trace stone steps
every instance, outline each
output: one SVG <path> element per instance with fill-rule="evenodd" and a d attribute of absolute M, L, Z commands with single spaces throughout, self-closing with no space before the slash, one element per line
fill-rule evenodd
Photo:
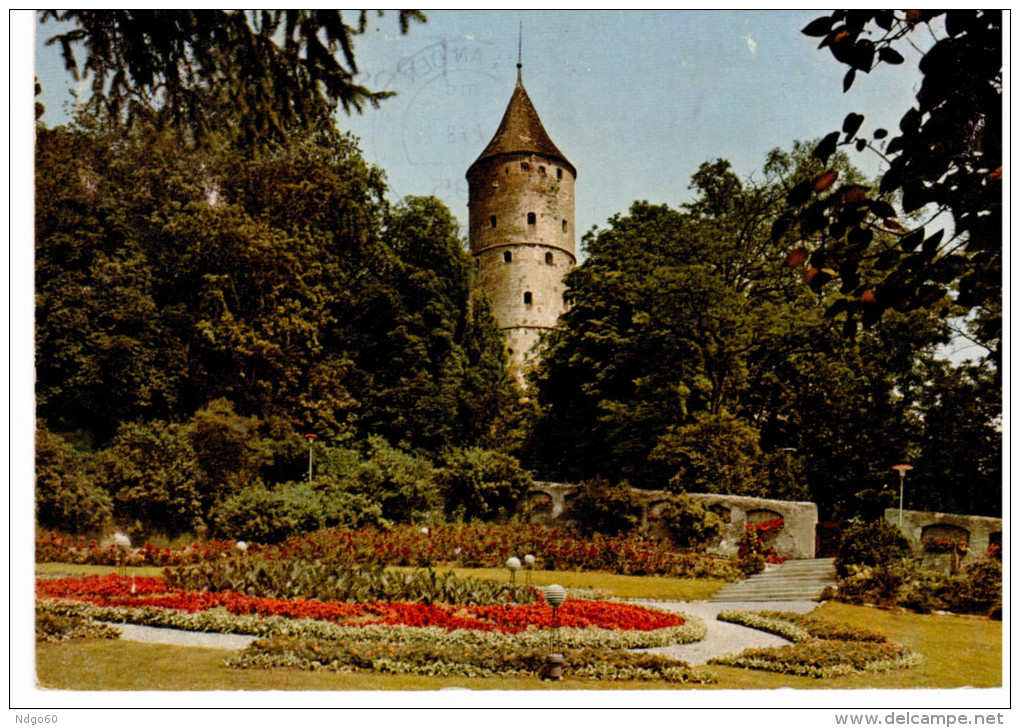
<path fill-rule="evenodd" d="M 785 601 L 818 600 L 826 586 L 835 586 L 835 572 L 832 558 L 788 561 L 783 564 L 770 566 L 766 571 L 734 584 L 730 584 L 714 594 L 709 601 L 717 602 L 756 601 Z"/>

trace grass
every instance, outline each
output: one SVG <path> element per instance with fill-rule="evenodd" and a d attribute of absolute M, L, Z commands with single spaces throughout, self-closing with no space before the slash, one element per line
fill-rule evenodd
<path fill-rule="evenodd" d="M 37 577 L 48 578 L 61 578 L 68 577 L 113 574 L 119 573 L 119 567 L 98 565 L 61 563 L 42 563 L 35 565 L 35 573 Z M 163 576 L 163 567 L 149 566 L 130 566 L 124 568 L 127 576 Z"/>
<path fill-rule="evenodd" d="M 565 587 L 596 588 L 621 598 L 634 598 L 682 601 L 695 601 L 707 599 L 727 583 L 720 580 L 681 579 L 655 576 L 630 576 L 599 572 L 563 571 L 533 571 L 532 583 L 539 586 L 557 583 Z M 72 576 L 117 573 L 119 567 L 53 563 L 36 564 L 36 576 L 51 578 Z M 508 581 L 508 571 L 504 569 L 479 568 L 441 567 L 437 571 L 452 571 L 458 575 L 503 582 Z M 162 567 L 145 566 L 141 567 L 127 567 L 128 576 L 160 576 L 163 572 Z M 525 583 L 525 573 L 517 572 L 518 583 Z"/>

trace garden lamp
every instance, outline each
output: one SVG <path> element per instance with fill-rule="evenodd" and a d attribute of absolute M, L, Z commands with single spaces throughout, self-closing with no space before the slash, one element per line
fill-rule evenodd
<path fill-rule="evenodd" d="M 900 480 L 900 491 L 899 514 L 899 525 L 901 532 L 903 528 L 903 512 L 904 490 L 904 484 L 906 472 L 913 469 L 913 466 L 908 464 L 899 464 L 893 466 L 891 469 L 898 471 Z"/>
<path fill-rule="evenodd" d="M 243 541 L 237 541 L 236 546 L 237 550 L 243 554 L 247 554 L 246 553 L 248 549 L 248 544 Z"/>
<path fill-rule="evenodd" d="M 125 556 L 126 552 L 131 546 L 130 538 L 124 533 L 118 532 L 113 535 L 113 541 L 117 550 L 119 565 L 119 576 L 123 577 L 126 576 L 126 560 Z"/>
<path fill-rule="evenodd" d="M 521 568 L 521 561 L 517 557 L 513 557 L 508 558 L 505 564 L 510 572 L 511 579 L 510 577 L 511 584 L 515 584 L 515 572 Z"/>
<path fill-rule="evenodd" d="M 553 621 L 554 639 L 557 645 L 559 644 L 558 635 L 558 608 L 565 602 L 566 596 L 566 590 L 561 586 L 556 583 L 545 588 L 544 593 L 546 602 L 552 607 L 553 613 Z"/>
<path fill-rule="evenodd" d="M 526 570 L 526 582 L 529 586 L 531 583 L 531 573 L 534 567 L 536 560 L 533 554 L 528 554 L 524 556 L 524 562 Z"/>

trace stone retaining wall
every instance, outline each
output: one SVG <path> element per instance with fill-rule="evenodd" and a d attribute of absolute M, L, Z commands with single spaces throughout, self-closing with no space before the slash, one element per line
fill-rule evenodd
<path fill-rule="evenodd" d="M 902 527 L 900 524 L 900 512 L 897 507 L 885 510 L 885 520 L 895 526 L 899 527 L 914 548 L 923 553 L 923 562 L 925 566 L 941 570 L 946 570 L 980 560 L 984 557 L 990 544 L 1001 545 L 1002 529 L 1002 519 L 987 517 L 904 510 Z M 961 554 L 937 553 L 924 546 L 934 540 L 948 540 L 966 543 L 966 552 Z"/>
<path fill-rule="evenodd" d="M 700 502 L 721 517 L 725 524 L 721 539 L 711 550 L 728 555 L 736 554 L 740 536 L 746 524 L 757 523 L 777 517 L 784 518 L 784 526 L 777 535 L 774 544 L 778 553 L 793 559 L 812 559 L 815 554 L 815 532 L 818 516 L 816 504 L 806 502 L 796 502 L 726 495 L 691 493 L 690 497 Z M 532 523 L 547 524 L 564 523 L 567 505 L 579 486 L 571 484 L 535 482 L 527 497 Z M 658 522 L 659 511 L 670 495 L 667 491 L 633 489 L 642 504 L 642 532 L 654 537 L 665 537 L 664 525 Z"/>

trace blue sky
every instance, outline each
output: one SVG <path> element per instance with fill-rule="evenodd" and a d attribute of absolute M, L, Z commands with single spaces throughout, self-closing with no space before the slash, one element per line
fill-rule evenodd
<path fill-rule="evenodd" d="M 822 11 L 523 11 L 431 11 L 426 25 L 414 25 L 407 37 L 398 34 L 395 12 L 375 20 L 356 46 L 361 82 L 371 88 L 397 91 L 397 96 L 357 117 L 340 117 L 340 126 L 359 135 L 366 158 L 386 170 L 394 201 L 405 195 L 436 194 L 463 223 L 466 219 L 466 170 L 494 133 L 515 83 L 519 24 L 523 24 L 524 83 L 552 139 L 578 169 L 576 225 L 581 233 L 641 199 L 677 205 L 689 198 L 688 183 L 700 163 L 717 158 L 729 159 L 742 177 L 760 170 L 770 149 L 819 137 L 839 127 L 848 111 L 864 112 L 867 126 L 894 126 L 912 101 L 918 79 L 916 55 L 899 68 L 884 67 L 871 76 L 860 76 L 849 94 L 841 91 L 845 69 L 799 30 Z M 71 84 L 56 50 L 41 42 L 53 34 L 53 24 L 40 25 L 36 73 L 43 83 L 48 124 L 61 123 Z M 879 171 L 874 161 L 860 154 L 860 163 L 869 171 Z"/>

